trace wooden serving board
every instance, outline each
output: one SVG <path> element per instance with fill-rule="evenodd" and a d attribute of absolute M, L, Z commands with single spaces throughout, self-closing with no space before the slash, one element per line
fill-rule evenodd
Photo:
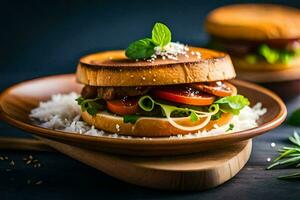
<path fill-rule="evenodd" d="M 84 163 L 120 180 L 137 185 L 158 189 L 187 191 L 185 190 L 203 190 L 217 186 L 225 182 L 233 177 L 241 170 L 248 160 L 250 156 L 252 147 L 252 140 L 247 140 L 225 148 L 212 151 L 180 156 L 156 157 L 140 157 L 115 155 L 86 149 L 66 144 L 49 139 L 38 137 L 42 141 L 58 151 Z"/>

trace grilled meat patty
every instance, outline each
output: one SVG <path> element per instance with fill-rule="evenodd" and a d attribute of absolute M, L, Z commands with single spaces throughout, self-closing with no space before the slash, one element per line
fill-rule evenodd
<path fill-rule="evenodd" d="M 125 96 L 138 96 L 146 94 L 150 89 L 150 87 L 139 87 L 141 86 L 133 87 L 102 87 L 90 86 L 86 85 L 82 90 L 81 94 L 84 98 L 89 99 L 95 98 L 97 97 L 106 100 L 119 99 L 124 97 Z"/>

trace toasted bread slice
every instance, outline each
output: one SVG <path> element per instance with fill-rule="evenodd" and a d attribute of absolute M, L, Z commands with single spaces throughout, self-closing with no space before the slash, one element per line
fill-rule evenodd
<path fill-rule="evenodd" d="M 178 56 L 178 60 L 176 60 L 157 58 L 153 63 L 146 60 L 130 60 L 125 56 L 125 52 L 121 50 L 117 51 L 109 51 L 88 55 L 80 59 L 77 69 L 77 80 L 85 85 L 98 86 L 134 86 L 157 85 L 182 84 L 197 82 L 203 82 L 223 80 L 233 79 L 236 75 L 230 58 L 227 54 L 202 48 L 190 47 L 187 56 Z M 201 59 L 199 59 L 199 52 L 201 55 Z"/>
<path fill-rule="evenodd" d="M 174 135 L 182 134 L 183 135 L 196 132 L 205 130 L 208 131 L 212 129 L 216 126 L 221 126 L 225 125 L 229 123 L 233 116 L 232 114 L 228 113 L 223 113 L 221 118 L 217 120 L 211 120 L 206 126 L 199 130 L 193 131 L 187 131 L 176 128 L 170 124 L 166 118 L 142 117 L 137 120 L 135 124 L 127 123 L 123 123 L 123 117 L 118 116 L 105 112 L 100 112 L 96 115 L 92 116 L 86 112 L 83 112 L 82 115 L 83 120 L 89 124 L 99 129 L 113 133 L 137 137 L 166 137 Z M 183 118 L 179 118 L 175 121 L 186 126 L 195 125 L 188 116 Z M 200 120 L 195 123 L 202 123 L 204 120 Z"/>
<path fill-rule="evenodd" d="M 206 19 L 205 25 L 207 32 L 212 35 L 224 38 L 231 39 L 263 40 L 270 39 L 291 39 L 300 38 L 300 31 L 299 27 L 300 21 L 300 9 L 284 6 L 268 4 L 237 4 L 235 5 L 231 5 L 218 8 L 209 13 Z"/>

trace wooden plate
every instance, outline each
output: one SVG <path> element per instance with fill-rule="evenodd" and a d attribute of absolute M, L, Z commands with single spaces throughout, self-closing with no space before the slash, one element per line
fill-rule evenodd
<path fill-rule="evenodd" d="M 263 83 L 282 82 L 289 81 L 300 80 L 300 67 L 291 67 L 291 68 L 280 70 L 276 70 L 270 71 L 272 70 L 265 71 L 245 70 L 240 69 L 236 68 L 237 76 L 237 78 L 244 80 L 245 80 L 258 83 Z"/>
<path fill-rule="evenodd" d="M 294 68 L 283 69 L 285 70 L 263 71 L 254 71 L 248 70 L 250 71 L 236 69 L 237 73 L 237 77 L 240 79 L 257 83 L 275 92 L 276 93 L 286 101 L 298 96 L 300 92 L 300 67 L 292 67 Z"/>
<path fill-rule="evenodd" d="M 158 155 L 175 155 L 192 153 L 221 148 L 253 137 L 259 135 L 280 125 L 284 120 L 287 113 L 285 105 L 279 97 L 270 91 L 254 84 L 238 80 L 231 81 L 238 87 L 239 93 L 247 96 L 252 104 L 259 102 L 269 111 L 258 120 L 259 127 L 230 134 L 198 138 L 173 139 L 167 138 L 153 138 L 152 140 L 116 138 L 89 136 L 47 129 L 33 125 L 28 116 L 30 110 L 36 107 L 40 101 L 44 101 L 50 98 L 51 95 L 59 93 L 68 93 L 72 91 L 79 92 L 82 86 L 76 83 L 74 74 L 68 74 L 66 75 L 59 75 L 46 77 L 23 82 L 6 89 L 0 96 L 0 117 L 4 120 L 16 127 L 40 136 L 57 140 L 61 142 L 79 146 L 90 149 L 98 150 L 106 152 L 131 155 L 151 156 Z"/>

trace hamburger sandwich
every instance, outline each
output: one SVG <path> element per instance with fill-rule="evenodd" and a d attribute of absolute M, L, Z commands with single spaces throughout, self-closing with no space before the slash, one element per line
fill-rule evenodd
<path fill-rule="evenodd" d="M 203 130 L 209 130 L 217 126 L 222 126 L 230 123 L 233 115 L 238 115 L 240 110 L 249 104 L 248 99 L 238 94 L 237 88 L 227 81 L 236 76 L 230 57 L 227 54 L 202 48 L 190 47 L 177 43 L 171 42 L 171 32 L 164 24 L 156 23 L 152 31 L 152 37 L 139 40 L 130 44 L 126 51 L 122 50 L 107 51 L 88 55 L 80 59 L 76 72 L 77 80 L 84 85 L 81 94 L 77 101 L 81 107 L 83 120 L 94 127 L 108 132 L 139 137 L 161 137 L 182 134 L 194 133 Z"/>
<path fill-rule="evenodd" d="M 293 68 L 298 68 L 300 65 L 300 10 L 298 9 L 284 6 L 267 4 L 236 4 L 218 8 L 209 13 L 206 19 L 205 24 L 206 29 L 211 37 L 209 47 L 215 49 L 227 52 L 230 54 L 234 65 L 238 70 L 257 71 L 264 71 L 283 70 Z"/>

